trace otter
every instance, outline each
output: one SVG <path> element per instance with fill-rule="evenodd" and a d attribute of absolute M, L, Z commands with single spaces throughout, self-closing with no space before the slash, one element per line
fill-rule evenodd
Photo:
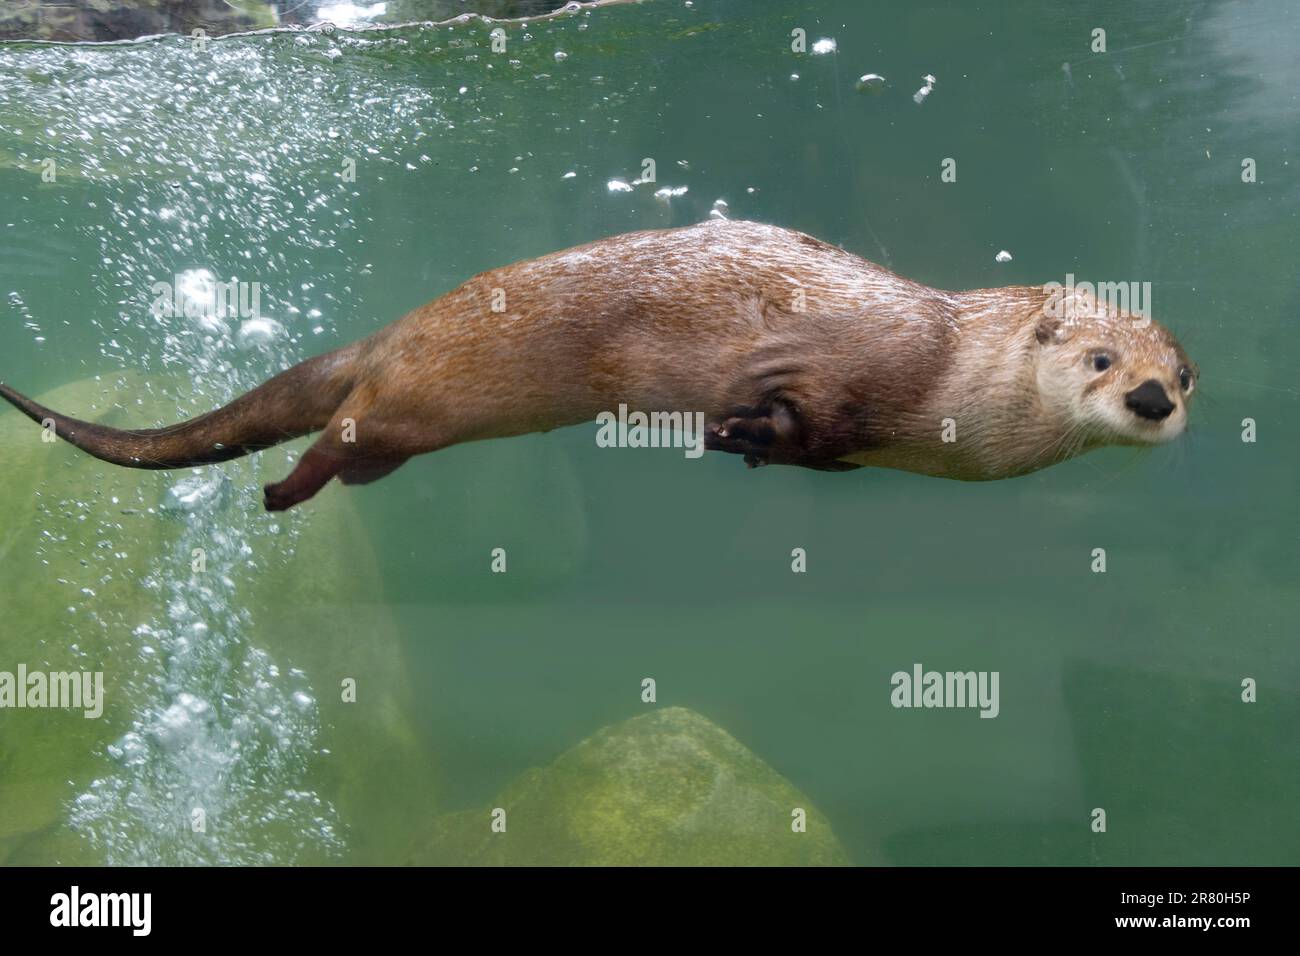
<path fill-rule="evenodd" d="M 1092 300 L 1077 290 L 1064 297 L 1047 287 L 1021 286 L 958 292 L 932 289 L 801 232 L 744 221 L 711 220 L 691 227 L 622 234 L 483 273 L 361 340 L 294 366 L 221 408 L 168 428 L 125 430 L 79 421 L 43 407 L 1 383 L 0 395 L 74 445 L 107 462 L 134 468 L 170 469 L 217 463 L 321 431 L 285 480 L 264 486 L 264 507 L 278 512 L 309 499 L 335 476 L 346 484 L 365 484 L 389 474 L 413 456 L 469 441 L 537 432 L 591 420 L 622 403 L 641 410 L 697 410 L 706 416 L 705 448 L 740 455 L 748 465 L 785 464 L 835 472 L 873 465 L 962 480 L 990 480 L 1022 475 L 1104 445 L 1158 445 L 1183 433 L 1198 372 L 1178 343 L 1163 326 Z"/>

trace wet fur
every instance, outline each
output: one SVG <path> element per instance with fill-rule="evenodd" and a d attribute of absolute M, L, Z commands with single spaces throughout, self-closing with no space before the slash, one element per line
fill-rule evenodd
<path fill-rule="evenodd" d="M 323 433 L 286 480 L 266 487 L 266 508 L 279 511 L 309 498 L 333 477 L 358 485 L 385 476 L 411 457 L 467 441 L 542 431 L 588 421 L 624 402 L 632 409 L 703 411 L 709 423 L 707 447 L 742 454 L 750 464 L 781 463 L 831 470 L 877 465 L 965 479 L 999 478 L 1034 470 L 1075 453 L 1066 422 L 1044 409 L 1038 376 L 1040 345 L 1033 336 L 1046 294 L 1038 286 L 951 293 L 928 288 L 802 233 L 748 222 L 710 222 L 686 228 L 621 235 L 483 273 L 357 343 L 297 365 L 219 410 L 169 428 L 130 431 L 89 424 L 53 412 L 0 384 L 0 394 L 36 421 L 54 419 L 57 434 L 98 458 L 133 468 L 176 468 L 228 460 L 310 432 Z M 941 420 L 958 421 L 958 442 L 941 442 Z M 505 311 L 491 311 L 497 289 L 505 292 Z M 348 419 L 355 423 L 355 442 L 342 440 Z"/>

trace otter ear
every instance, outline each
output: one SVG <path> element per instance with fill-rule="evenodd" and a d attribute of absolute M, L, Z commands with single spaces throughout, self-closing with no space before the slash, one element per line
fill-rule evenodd
<path fill-rule="evenodd" d="M 1071 330 L 1058 318 L 1048 315 L 1040 318 L 1035 329 L 1035 337 L 1039 344 L 1045 346 L 1051 344 L 1058 345 L 1067 341 L 1071 336 Z"/>

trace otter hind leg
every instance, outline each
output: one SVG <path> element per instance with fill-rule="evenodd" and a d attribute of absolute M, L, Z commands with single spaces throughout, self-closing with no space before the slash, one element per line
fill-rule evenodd
<path fill-rule="evenodd" d="M 267 511 L 286 510 L 311 498 L 336 475 L 344 485 L 362 485 L 376 481 L 390 474 L 407 461 L 409 457 L 358 459 L 346 457 L 335 448 L 318 443 L 310 448 L 287 478 L 280 482 L 266 485 L 264 489 L 264 504 Z"/>
<path fill-rule="evenodd" d="M 395 423 L 383 410 L 386 401 L 381 389 L 365 382 L 358 384 L 336 411 L 318 439 L 283 481 L 265 486 L 265 506 L 268 511 L 282 511 L 309 499 L 336 476 L 345 484 L 364 484 L 380 479 L 398 468 L 414 454 L 434 450 L 444 444 L 420 433 L 419 440 L 412 440 L 412 426 L 402 422 Z"/>
<path fill-rule="evenodd" d="M 320 440 L 305 453 L 287 478 L 280 482 L 266 485 L 264 489 L 264 505 L 267 511 L 283 511 L 311 498 L 333 478 L 343 470 L 348 463 L 346 459 Z"/>

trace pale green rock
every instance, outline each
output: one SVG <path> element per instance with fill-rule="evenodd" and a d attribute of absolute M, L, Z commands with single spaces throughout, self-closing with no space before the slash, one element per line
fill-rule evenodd
<path fill-rule="evenodd" d="M 530 770 L 507 787 L 489 807 L 444 816 L 436 821 L 433 836 L 412 863 L 440 865 L 699 865 L 804 866 L 845 865 L 849 862 L 824 815 L 797 789 L 733 737 L 694 710 L 672 706 L 605 728 L 560 756 L 547 768 Z M 492 832 L 492 811 L 505 810 L 506 832 Z M 796 807 L 806 811 L 806 832 L 795 832 L 792 824 Z"/>
<path fill-rule="evenodd" d="M 138 471 L 106 465 L 60 442 L 42 443 L 40 427 L 6 406 L 0 415 L 0 669 L 104 671 L 106 704 L 99 720 L 66 710 L 0 710 L 0 863 L 97 863 L 114 854 L 69 830 L 69 804 L 99 776 L 128 779 L 133 770 L 104 755 L 143 709 L 163 705 L 196 683 L 208 691 L 217 741 L 229 740 L 231 725 L 245 717 L 255 728 L 230 755 L 230 768 L 187 756 L 186 744 L 146 738 L 142 781 L 156 765 L 214 774 L 208 792 L 229 800 L 209 808 L 206 835 L 193 835 L 186 806 L 163 807 L 163 819 L 123 819 L 121 843 L 157 841 L 164 862 L 221 862 L 224 854 L 261 846 L 277 862 L 390 862 L 403 859 L 435 796 L 429 757 L 412 725 L 405 661 L 395 625 L 385 607 L 369 536 L 352 511 L 352 490 L 333 485 L 299 513 L 268 515 L 260 511 L 260 484 L 290 468 L 283 449 L 200 471 L 221 490 L 211 511 L 187 517 L 164 511 L 167 490 L 191 473 Z M 40 397 L 43 403 L 78 417 L 137 428 L 177 420 L 177 405 L 134 373 L 73 383 Z M 199 662 L 177 678 L 166 643 L 141 630 L 166 628 L 178 593 L 186 610 L 210 611 L 193 637 Z M 313 815 L 308 798 L 314 792 L 329 839 L 304 842 L 298 828 Z M 210 549 L 210 566 L 201 574 L 191 573 L 192 545 Z M 306 752 L 280 753 L 277 729 Z M 296 800 L 307 808 L 279 815 L 262 811 Z M 249 662 L 264 661 L 269 677 L 248 678 Z M 356 681 L 356 703 L 342 700 L 345 679 Z M 282 794 L 257 792 L 261 786 L 281 788 Z M 294 730 L 316 723 L 316 733 Z"/>

